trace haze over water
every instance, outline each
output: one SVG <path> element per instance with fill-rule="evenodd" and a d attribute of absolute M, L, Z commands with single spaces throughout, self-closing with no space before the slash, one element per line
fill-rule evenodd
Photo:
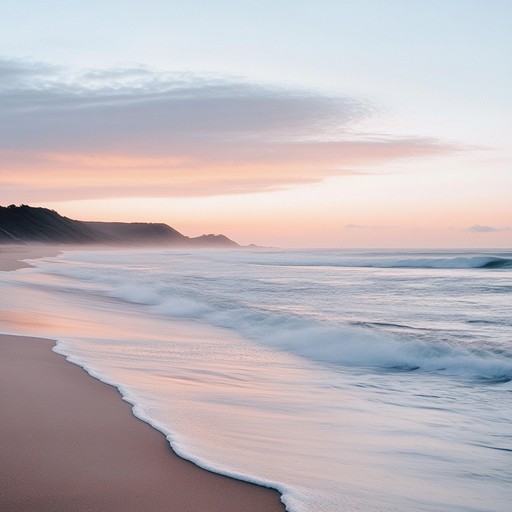
<path fill-rule="evenodd" d="M 74 252 L 33 262 L 37 267 L 2 275 L 3 331 L 53 337 L 58 340 L 57 350 L 101 379 L 118 386 L 136 414 L 166 433 L 177 452 L 204 467 L 278 488 L 291 512 L 384 511 L 455 511 L 508 512 L 512 498 L 512 315 L 512 252 L 459 252 L 297 251 L 263 250 L 215 251 L 135 250 L 131 251 Z"/>

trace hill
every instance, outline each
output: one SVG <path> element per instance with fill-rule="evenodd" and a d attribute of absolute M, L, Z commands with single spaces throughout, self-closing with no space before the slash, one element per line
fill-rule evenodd
<path fill-rule="evenodd" d="M 35 208 L 24 205 L 18 207 L 13 205 L 6 207 L 0 207 L 0 242 L 7 243 L 33 242 L 56 243 L 92 243 L 105 241 L 102 236 L 84 223 L 61 216 L 54 211 L 43 208 Z"/>
<path fill-rule="evenodd" d="M 186 236 L 166 224 L 160 223 L 89 222 L 70 219 L 59 214 L 53 210 L 32 207 L 25 205 L 17 206 L 12 205 L 5 207 L 0 206 L 0 243 L 22 243 L 37 242 L 42 243 L 87 244 L 161 245 L 192 247 L 240 247 L 237 243 L 222 235 L 208 235 L 192 238 Z"/>

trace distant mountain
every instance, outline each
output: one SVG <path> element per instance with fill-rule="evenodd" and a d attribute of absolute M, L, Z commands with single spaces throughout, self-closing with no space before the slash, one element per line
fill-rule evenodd
<path fill-rule="evenodd" d="M 0 243 L 26 243 L 31 242 L 52 243 L 88 244 L 161 245 L 193 247 L 240 247 L 237 243 L 222 235 L 215 235 L 211 234 L 193 238 L 187 237 L 166 224 L 160 223 L 93 222 L 73 220 L 62 216 L 52 210 L 24 205 L 19 206 L 11 205 L 7 207 L 0 207 Z"/>

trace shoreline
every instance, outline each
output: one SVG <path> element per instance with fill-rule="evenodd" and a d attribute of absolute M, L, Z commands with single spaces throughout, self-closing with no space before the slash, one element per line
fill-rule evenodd
<path fill-rule="evenodd" d="M 117 388 L 93 378 L 82 368 L 67 361 L 65 357 L 52 351 L 55 341 L 43 338 L 0 334 L 0 406 L 2 410 L 0 433 L 2 444 L 0 459 L 0 509 L 15 512 L 42 510 L 88 512 L 99 510 L 111 512 L 161 512 L 173 510 L 185 512 L 285 512 L 278 491 L 208 471 L 177 455 L 161 432 L 133 415 L 132 406 L 123 400 Z M 37 258 L 56 254 L 60 251 L 54 247 L 17 247 L 0 253 L 0 270 L 28 267 L 16 258 Z"/>
<path fill-rule="evenodd" d="M 0 271 L 11 271 L 23 268 L 29 268 L 33 266 L 21 260 L 28 259 L 34 259 L 46 257 L 56 256 L 67 248 L 65 246 L 49 245 L 44 244 L 38 245 L 30 245 L 0 244 Z"/>

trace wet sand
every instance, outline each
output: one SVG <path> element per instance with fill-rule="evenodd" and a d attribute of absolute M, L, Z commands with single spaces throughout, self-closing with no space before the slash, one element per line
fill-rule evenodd
<path fill-rule="evenodd" d="M 39 245 L 21 245 L 0 244 L 0 271 L 10 271 L 22 268 L 27 268 L 31 265 L 22 261 L 24 259 L 34 259 L 42 257 L 58 255 L 63 248 L 63 246 L 46 245 L 43 244 Z"/>

